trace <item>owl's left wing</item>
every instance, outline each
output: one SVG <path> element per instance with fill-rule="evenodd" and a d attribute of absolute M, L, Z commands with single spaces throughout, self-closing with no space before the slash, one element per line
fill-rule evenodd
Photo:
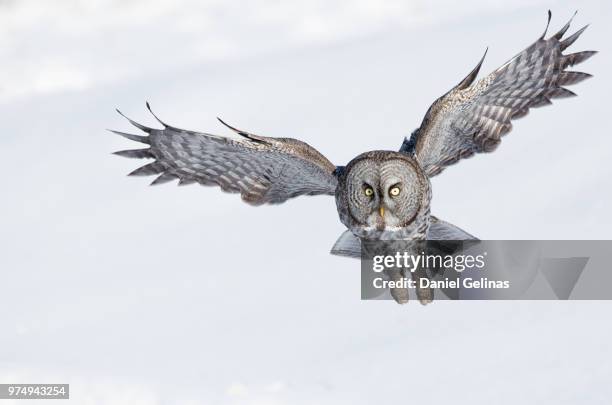
<path fill-rule="evenodd" d="M 551 104 L 551 99 L 575 96 L 575 94 L 562 86 L 574 84 L 592 76 L 590 74 L 565 70 L 566 68 L 584 61 L 597 52 L 587 51 L 568 54 L 561 53 L 567 48 L 583 33 L 587 26 L 582 28 L 567 38 L 563 38 L 570 25 L 571 19 L 561 30 L 545 40 L 546 30 L 538 40 L 494 72 L 474 83 L 484 58 L 478 64 L 457 86 L 433 103 L 427 112 L 420 127 L 412 134 L 411 138 L 405 140 L 400 151 L 414 154 L 426 173 L 430 176 L 438 175 L 444 168 L 476 153 L 493 151 L 501 141 L 501 136 L 509 132 L 512 127 L 511 120 L 522 117 L 527 114 L 530 108 Z M 547 27 L 550 22 L 551 14 L 549 10 Z"/>
<path fill-rule="evenodd" d="M 180 129 L 169 125 L 157 119 L 165 128 L 153 129 L 135 122 L 124 116 L 133 125 L 149 135 L 144 136 L 111 131 L 131 140 L 150 145 L 149 148 L 114 152 L 118 155 L 133 158 L 150 158 L 154 161 L 133 171 L 130 175 L 159 175 L 151 184 L 159 184 L 178 179 L 179 185 L 194 183 L 219 186 L 222 190 L 232 193 L 240 193 L 245 202 L 254 205 L 282 203 L 288 199 L 301 195 L 335 194 L 337 179 L 334 174 L 335 166 L 319 152 L 304 142 L 290 138 L 274 138 L 255 135 L 231 127 L 220 120 L 225 125 L 239 134 L 241 138 L 230 138 Z"/>

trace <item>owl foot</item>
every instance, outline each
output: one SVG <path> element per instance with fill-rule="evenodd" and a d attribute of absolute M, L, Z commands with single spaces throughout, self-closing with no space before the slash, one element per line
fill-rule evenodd
<path fill-rule="evenodd" d="M 433 290 L 430 288 L 417 288 L 416 291 L 417 297 L 419 301 L 422 305 L 426 305 L 433 302 L 434 297 L 433 296 Z"/>
<path fill-rule="evenodd" d="M 391 288 L 390 291 L 391 295 L 398 304 L 405 304 L 409 302 L 409 292 L 407 288 Z"/>

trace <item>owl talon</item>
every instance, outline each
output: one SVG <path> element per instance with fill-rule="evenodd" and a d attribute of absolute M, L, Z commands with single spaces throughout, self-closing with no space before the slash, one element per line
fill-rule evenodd
<path fill-rule="evenodd" d="M 409 302 L 409 296 L 408 289 L 402 288 L 391 288 L 390 292 L 392 296 L 397 303 L 401 305 L 405 304 Z"/>
<path fill-rule="evenodd" d="M 424 306 L 433 302 L 433 297 L 419 297 L 419 302 Z"/>

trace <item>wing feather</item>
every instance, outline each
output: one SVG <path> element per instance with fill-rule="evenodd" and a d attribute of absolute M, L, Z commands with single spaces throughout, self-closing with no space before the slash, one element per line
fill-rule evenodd
<path fill-rule="evenodd" d="M 539 39 L 494 72 L 473 83 L 482 61 L 477 66 L 461 83 L 433 103 L 427 112 L 420 127 L 414 131 L 410 140 L 405 140 L 401 151 L 414 154 L 429 176 L 433 176 L 439 173 L 447 166 L 477 153 L 494 151 L 501 141 L 501 137 L 512 130 L 511 120 L 525 116 L 533 108 L 551 104 L 552 99 L 572 97 L 576 94 L 564 87 L 578 83 L 592 76 L 587 73 L 564 70 L 568 67 L 582 62 L 594 55 L 596 51 L 586 51 L 564 55 L 562 51 L 574 43 L 587 27 L 582 28 L 567 38 L 563 39 L 570 26 L 571 20 L 550 38 L 545 39 L 546 31 Z M 550 11 L 547 26 L 550 20 Z"/>
<path fill-rule="evenodd" d="M 180 185 L 197 183 L 209 186 L 218 186 L 224 191 L 232 193 L 240 193 L 244 201 L 253 205 L 281 203 L 291 198 L 301 195 L 335 194 L 337 179 L 333 174 L 336 167 L 320 153 L 306 143 L 290 138 L 274 138 L 255 135 L 230 127 L 242 136 L 238 139 L 179 129 L 168 125 L 155 116 L 164 127 L 163 129 L 152 129 L 133 121 L 120 113 L 133 125 L 145 132 L 148 136 L 134 135 L 116 131 L 111 131 L 134 141 L 149 144 L 150 148 L 115 152 L 117 155 L 133 158 L 154 158 L 154 161 L 131 172 L 130 176 L 158 175 L 151 185 L 162 184 L 177 179 Z"/>

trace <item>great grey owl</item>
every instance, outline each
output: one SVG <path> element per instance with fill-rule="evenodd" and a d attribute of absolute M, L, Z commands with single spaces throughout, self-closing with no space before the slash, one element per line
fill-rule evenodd
<path fill-rule="evenodd" d="M 240 193 L 244 201 L 252 205 L 277 204 L 301 195 L 335 195 L 340 220 L 349 229 L 339 239 L 331 253 L 353 254 L 359 238 L 386 240 L 469 239 L 474 237 L 452 225 L 430 215 L 431 188 L 429 178 L 438 174 L 447 166 L 477 153 L 493 151 L 512 127 L 511 120 L 524 116 L 530 108 L 551 104 L 551 99 L 576 95 L 564 87 L 582 81 L 592 75 L 565 70 L 591 57 L 595 51 L 562 54 L 582 33 L 586 26 L 564 39 L 571 20 L 550 38 L 545 38 L 551 16 L 549 11 L 546 30 L 536 41 L 494 72 L 476 81 L 484 56 L 470 73 L 457 85 L 430 106 L 419 128 L 404 140 L 399 151 L 374 151 L 361 154 L 344 166 L 336 166 L 311 146 L 297 139 L 264 137 L 234 128 L 220 121 L 241 136 L 232 138 L 185 130 L 168 125 L 155 117 L 162 124 L 164 129 L 153 129 L 127 119 L 135 126 L 149 135 L 144 136 L 115 132 L 129 139 L 149 145 L 146 149 L 119 151 L 117 155 L 133 158 L 150 158 L 154 161 L 134 171 L 129 175 L 159 175 L 151 184 L 158 184 L 177 179 L 180 185 L 194 183 L 217 186 L 226 192 Z"/>

